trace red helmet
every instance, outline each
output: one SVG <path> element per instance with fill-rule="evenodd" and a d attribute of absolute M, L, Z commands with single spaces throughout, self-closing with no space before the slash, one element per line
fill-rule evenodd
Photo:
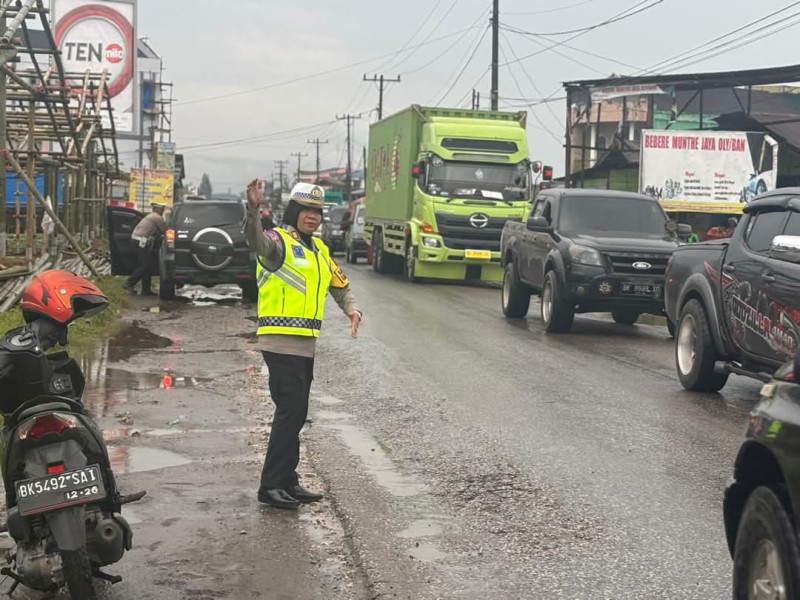
<path fill-rule="evenodd" d="M 25 321 L 30 322 L 40 317 L 47 317 L 55 321 L 67 325 L 78 318 L 99 312 L 107 307 L 108 300 L 101 290 L 89 280 L 70 272 L 62 270 L 47 270 L 35 276 L 25 289 L 22 296 L 22 310 Z"/>

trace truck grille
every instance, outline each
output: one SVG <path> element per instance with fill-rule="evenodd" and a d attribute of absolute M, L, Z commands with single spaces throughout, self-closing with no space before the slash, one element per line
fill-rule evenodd
<path fill-rule="evenodd" d="M 463 250 L 468 249 L 481 250 L 500 251 L 501 234 L 505 224 L 509 219 L 501 217 L 488 217 L 488 222 L 482 219 L 477 222 L 486 222 L 485 227 L 474 227 L 470 220 L 475 215 L 454 215 L 437 212 L 436 217 L 438 229 L 443 238 L 445 246 L 451 249 Z M 480 215 L 483 213 L 474 213 Z"/>
<path fill-rule="evenodd" d="M 664 276 L 666 271 L 667 264 L 671 254 L 655 254 L 635 253 L 615 252 L 613 253 L 605 253 L 606 259 L 611 266 L 613 272 L 619 274 L 629 274 L 659 276 Z M 633 265 L 638 262 L 651 264 L 651 269 L 637 269 Z"/>

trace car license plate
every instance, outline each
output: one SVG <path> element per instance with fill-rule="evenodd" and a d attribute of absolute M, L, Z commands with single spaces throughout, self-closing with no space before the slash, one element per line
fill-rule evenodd
<path fill-rule="evenodd" d="M 648 297 L 660 297 L 662 287 L 660 284 L 644 283 L 622 283 L 622 293 L 628 295 Z"/>
<path fill-rule="evenodd" d="M 465 250 L 465 258 L 470 259 L 491 260 L 491 251 L 485 250 Z"/>
<path fill-rule="evenodd" d="M 79 470 L 22 481 L 15 483 L 19 510 L 22 516 L 44 512 L 73 505 L 82 504 L 105 498 L 106 494 L 102 479 L 100 470 L 98 466 L 91 466 Z"/>

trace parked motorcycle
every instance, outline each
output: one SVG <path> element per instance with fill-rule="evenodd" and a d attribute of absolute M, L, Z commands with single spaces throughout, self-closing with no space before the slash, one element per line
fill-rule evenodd
<path fill-rule="evenodd" d="M 7 332 L 0 343 L 0 410 L 5 418 L 0 438 L 0 463 L 6 493 L 7 529 L 17 546 L 8 553 L 8 565 L 0 573 L 14 580 L 12 591 L 19 585 L 46 592 L 66 587 L 73 599 L 95 599 L 94 578 L 118 583 L 122 578 L 104 573 L 100 568 L 119 561 L 132 544 L 132 530 L 121 514 L 122 505 L 143 498 L 145 491 L 125 497 L 119 493 L 101 431 L 81 402 L 86 380 L 79 366 L 66 352 L 46 353 L 57 345 L 67 346 L 68 326 L 75 320 L 95 314 L 108 306 L 108 300 L 92 282 L 66 271 L 52 270 L 36 275 L 24 292 L 21 304 L 26 326 Z"/>

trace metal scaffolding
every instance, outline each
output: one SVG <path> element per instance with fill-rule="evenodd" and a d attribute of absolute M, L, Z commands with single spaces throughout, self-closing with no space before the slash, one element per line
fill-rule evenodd
<path fill-rule="evenodd" d="M 17 233 L 22 230 L 20 219 L 25 221 L 25 256 L 28 267 L 34 264 L 37 203 L 55 224 L 56 230 L 74 249 L 81 258 L 85 259 L 81 244 L 85 245 L 102 232 L 105 221 L 105 200 L 111 181 L 128 178 L 120 172 L 113 115 L 108 89 L 109 73 L 82 73 L 66 72 L 49 23 L 49 11 L 40 0 L 0 0 L 0 59 L 3 75 L 0 79 L 0 239 L 0 258 L 7 255 L 7 173 L 14 173 L 29 191 L 23 219 L 17 196 Z M 34 20 L 47 41 L 46 47 L 33 47 L 29 24 Z M 36 190 L 37 178 L 43 181 L 44 194 Z M 46 235 L 42 240 L 42 253 L 48 251 Z M 52 208 L 46 201 L 47 196 L 53 200 Z"/>

